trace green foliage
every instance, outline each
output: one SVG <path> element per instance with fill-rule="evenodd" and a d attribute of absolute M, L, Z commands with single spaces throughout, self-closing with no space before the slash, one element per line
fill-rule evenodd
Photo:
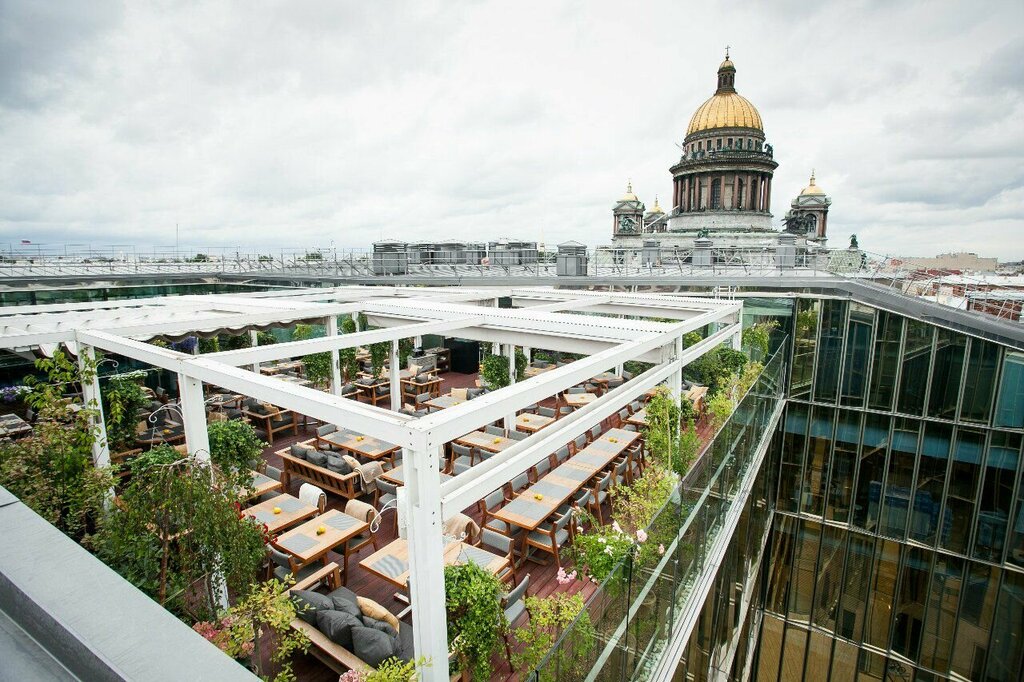
<path fill-rule="evenodd" d="M 529 672 L 535 670 L 568 626 L 574 625 L 548 668 L 560 671 L 563 679 L 583 679 L 587 671 L 578 667 L 586 661 L 594 646 L 595 633 L 581 593 L 571 594 L 563 592 L 556 592 L 547 597 L 530 596 L 525 598 L 525 604 L 530 616 L 527 626 L 515 630 L 515 637 L 521 648 L 512 656 L 512 668 L 520 672 L 520 677 L 525 680 Z"/>
<path fill-rule="evenodd" d="M 220 351 L 219 339 L 216 335 L 210 338 L 206 338 L 200 337 L 198 340 L 198 350 L 199 354 L 215 353 Z"/>
<path fill-rule="evenodd" d="M 277 682 L 290 682 L 296 678 L 292 670 L 291 657 L 295 652 L 307 652 L 310 642 L 306 635 L 300 631 L 292 629 L 289 623 L 297 617 L 295 604 L 286 592 L 292 581 L 289 577 L 284 583 L 274 579 L 255 585 L 252 590 L 230 609 L 224 620 L 229 624 L 230 640 L 235 651 L 243 652 L 252 648 L 252 662 L 254 670 L 262 679 Z M 279 668 L 272 678 L 269 671 L 263 668 L 260 636 L 266 627 L 272 634 L 273 649 L 270 656 L 270 662 Z"/>
<path fill-rule="evenodd" d="M 133 477 L 144 476 L 154 467 L 173 465 L 183 457 L 173 446 L 166 444 L 159 444 L 151 449 L 143 452 L 129 461 L 127 467 Z"/>
<path fill-rule="evenodd" d="M 599 583 L 609 576 L 623 558 L 634 549 L 633 538 L 608 525 L 603 526 L 592 523 L 591 530 L 583 533 L 577 531 L 573 543 L 575 559 L 591 579 Z M 588 512 L 580 512 L 586 521 L 589 517 Z"/>
<path fill-rule="evenodd" d="M 644 430 L 646 446 L 652 459 L 662 467 L 674 471 L 678 476 L 683 476 L 687 473 L 700 446 L 693 423 L 695 414 L 692 404 L 689 400 L 675 401 L 667 387 L 661 386 L 646 404 L 647 425 Z M 688 430 L 680 428 L 683 423 L 688 424 Z"/>
<path fill-rule="evenodd" d="M 471 561 L 464 565 L 445 566 L 445 585 L 447 609 L 449 645 L 453 646 L 463 670 L 469 670 L 473 680 L 488 680 L 491 674 L 491 657 L 498 647 L 500 637 L 506 626 L 501 605 L 502 584 L 494 575 Z"/>
<path fill-rule="evenodd" d="M 340 325 L 342 334 L 356 333 L 356 323 L 354 319 L 350 316 L 342 316 Z"/>
<path fill-rule="evenodd" d="M 388 362 L 390 353 L 390 342 L 385 341 L 376 343 L 370 344 L 368 348 L 370 356 L 374 379 L 381 377 L 385 367 Z"/>
<path fill-rule="evenodd" d="M 408 367 L 408 359 L 414 349 L 414 340 L 411 338 L 404 338 L 399 340 L 398 345 L 399 364 L 400 368 L 404 368 Z"/>
<path fill-rule="evenodd" d="M 262 451 L 268 444 L 259 438 L 253 426 L 243 420 L 227 420 L 208 424 L 208 435 L 210 446 L 210 459 L 226 477 L 233 479 L 238 486 L 249 487 L 252 481 L 251 471 L 259 461 Z"/>
<path fill-rule="evenodd" d="M 244 596 L 249 591 L 265 561 L 265 527 L 239 513 L 239 495 L 231 480 L 212 467 L 190 456 L 184 456 L 170 464 L 154 463 L 134 476 L 117 504 L 109 510 L 94 540 L 99 556 L 126 579 L 173 612 L 190 620 L 212 617 L 217 611 L 214 576 L 222 575 L 231 593 Z"/>
<path fill-rule="evenodd" d="M 635 536 L 638 531 L 647 529 L 657 513 L 668 500 L 678 480 L 661 466 L 651 464 L 629 485 L 613 486 L 610 490 L 612 517 L 626 535 Z"/>
<path fill-rule="evenodd" d="M 708 403 L 708 411 L 713 429 L 716 431 L 722 427 L 735 409 L 736 403 L 734 399 L 730 396 L 728 391 L 721 391 L 711 397 Z"/>
<path fill-rule="evenodd" d="M 654 365 L 653 364 L 634 360 L 631 360 L 624 363 L 623 368 L 626 371 L 636 376 L 651 369 Z"/>
<path fill-rule="evenodd" d="M 427 657 L 422 657 L 418 659 L 403 662 L 396 658 L 390 658 L 381 663 L 376 669 L 369 672 L 364 678 L 365 682 L 410 682 L 420 679 L 420 671 L 429 664 Z"/>
<path fill-rule="evenodd" d="M 265 331 L 257 331 L 257 346 L 271 345 L 277 343 L 277 340 L 271 332 L 263 330 Z"/>
<path fill-rule="evenodd" d="M 317 386 L 325 386 L 331 378 L 331 358 L 330 351 L 307 355 L 302 358 L 305 369 L 306 377 Z M 300 341 L 323 336 L 322 327 L 299 323 L 295 327 L 292 334 L 292 341 Z"/>
<path fill-rule="evenodd" d="M 490 354 L 484 358 L 480 375 L 490 389 L 495 390 L 511 385 L 511 379 L 509 374 L 508 359 L 501 355 L 496 355 Z"/>
<path fill-rule="evenodd" d="M 347 380 L 354 380 L 358 374 L 360 368 L 357 359 L 357 348 L 353 347 L 351 348 L 344 348 L 339 350 L 339 359 L 342 370 Z M 355 333 L 356 329 L 355 321 L 349 316 L 345 316 L 341 318 L 340 327 L 341 334 L 348 334 Z"/>
<path fill-rule="evenodd" d="M 142 371 L 110 376 L 105 387 L 101 392 L 105 403 L 104 416 L 109 447 L 112 452 L 118 452 L 134 447 L 136 436 L 135 428 L 141 411 L 145 408 L 149 401 L 139 381 L 146 376 Z"/>
<path fill-rule="evenodd" d="M 83 371 L 60 350 L 52 358 L 37 360 L 36 367 L 47 374 L 46 382 L 30 376 L 25 382 L 31 389 L 24 400 L 39 413 L 32 433 L 20 439 L 0 444 L 0 483 L 38 514 L 67 535 L 88 547 L 100 521 L 108 494 L 113 487 L 113 478 L 109 468 L 95 468 L 92 463 L 92 445 L 98 434 L 90 421 L 98 416 L 95 406 L 85 406 L 63 397 L 63 391 L 75 391 L 83 380 L 91 380 L 95 373 L 95 364 L 87 364 Z"/>
<path fill-rule="evenodd" d="M 795 327 L 796 339 L 801 340 L 811 339 L 816 336 L 818 324 L 818 310 L 812 307 L 798 312 L 796 316 Z"/>
<path fill-rule="evenodd" d="M 774 320 L 760 322 L 752 325 L 743 330 L 742 335 L 742 343 L 749 353 L 751 358 L 756 359 L 761 359 L 767 356 L 769 349 L 771 334 L 779 325 L 778 321 Z"/>
<path fill-rule="evenodd" d="M 718 346 L 688 365 L 683 371 L 687 379 L 708 386 L 708 393 L 711 397 L 720 391 L 730 375 L 741 370 L 747 361 L 746 354 L 725 346 Z"/>
<path fill-rule="evenodd" d="M 219 336 L 219 345 L 224 350 L 237 350 L 251 347 L 251 339 L 248 332 L 244 332 L 240 334 L 229 334 Z"/>
<path fill-rule="evenodd" d="M 520 347 L 515 347 L 514 359 L 517 382 L 526 379 L 525 373 L 528 363 L 526 356 Z"/>
<path fill-rule="evenodd" d="M 688 348 L 697 344 L 704 338 L 699 331 L 691 331 L 683 336 L 683 342 L 684 348 Z"/>
<path fill-rule="evenodd" d="M 677 454 L 673 461 L 673 469 L 680 477 L 685 476 L 699 453 L 702 444 L 696 430 L 693 418 L 686 421 L 686 426 L 682 431 L 679 438 L 678 445 Z"/>

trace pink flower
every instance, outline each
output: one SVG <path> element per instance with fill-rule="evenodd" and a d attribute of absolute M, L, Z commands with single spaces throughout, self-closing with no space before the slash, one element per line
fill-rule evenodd
<path fill-rule="evenodd" d="M 575 570 L 568 574 L 565 572 L 564 568 L 559 568 L 556 577 L 557 582 L 561 585 L 565 585 L 570 583 L 574 581 L 577 577 L 577 573 Z"/>
<path fill-rule="evenodd" d="M 359 671 L 353 670 L 349 670 L 340 676 L 339 682 L 365 682 L 365 675 Z"/>
<path fill-rule="evenodd" d="M 663 556 L 665 552 L 665 548 L 663 544 L 659 544 L 658 549 L 658 554 Z"/>
<path fill-rule="evenodd" d="M 647 541 L 648 537 L 647 533 L 642 529 L 636 531 L 636 535 L 638 542 L 643 543 Z"/>

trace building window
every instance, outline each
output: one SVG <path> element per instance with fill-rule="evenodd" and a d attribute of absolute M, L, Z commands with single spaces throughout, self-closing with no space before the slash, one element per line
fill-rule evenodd
<path fill-rule="evenodd" d="M 744 205 L 744 189 L 745 189 L 743 180 L 739 180 L 737 184 L 737 194 L 734 203 L 737 209 L 742 209 Z"/>
<path fill-rule="evenodd" d="M 727 141 L 727 147 L 731 149 L 733 145 L 733 140 L 732 138 L 728 138 Z"/>
<path fill-rule="evenodd" d="M 753 141 L 752 139 L 748 139 L 747 142 L 747 148 L 748 150 L 752 150 L 753 148 Z"/>
<path fill-rule="evenodd" d="M 713 179 L 711 185 L 711 190 L 710 207 L 713 211 L 721 208 L 721 179 Z"/>
<path fill-rule="evenodd" d="M 720 138 L 718 138 L 716 142 L 716 149 L 718 149 L 718 150 L 722 149 L 722 139 Z"/>

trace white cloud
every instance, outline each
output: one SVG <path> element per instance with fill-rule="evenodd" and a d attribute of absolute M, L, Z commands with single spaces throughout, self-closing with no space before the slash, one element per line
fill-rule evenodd
<path fill-rule="evenodd" d="M 629 176 L 648 205 L 658 193 L 664 207 L 671 196 L 670 168 L 692 111 L 712 93 L 723 45 L 732 43 L 739 90 L 759 107 L 780 165 L 773 184 L 775 214 L 780 217 L 813 168 L 833 200 L 829 231 L 838 246 L 853 232 L 870 251 L 922 255 L 963 249 L 1010 258 L 1024 258 L 1024 57 L 1024 7 L 1018 2 L 988 3 L 986 10 L 956 2 L 741 3 L 611 2 L 136 3 L 48 3 L 6 0 L 0 13 L 0 239 L 63 242 L 173 244 L 177 222 L 183 243 L 247 247 L 366 246 L 383 235 L 420 239 L 490 239 L 503 236 L 606 244 L 610 235 L 610 209 Z"/>

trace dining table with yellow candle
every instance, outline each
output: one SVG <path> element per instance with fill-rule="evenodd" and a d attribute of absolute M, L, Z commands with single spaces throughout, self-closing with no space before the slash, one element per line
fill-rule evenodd
<path fill-rule="evenodd" d="M 319 525 L 316 529 L 316 531 L 317 535 L 321 535 L 325 533 L 326 531 L 326 526 L 322 525 Z"/>
<path fill-rule="evenodd" d="M 282 513 L 282 509 L 280 507 L 276 506 L 272 510 L 275 515 L 278 515 Z"/>

